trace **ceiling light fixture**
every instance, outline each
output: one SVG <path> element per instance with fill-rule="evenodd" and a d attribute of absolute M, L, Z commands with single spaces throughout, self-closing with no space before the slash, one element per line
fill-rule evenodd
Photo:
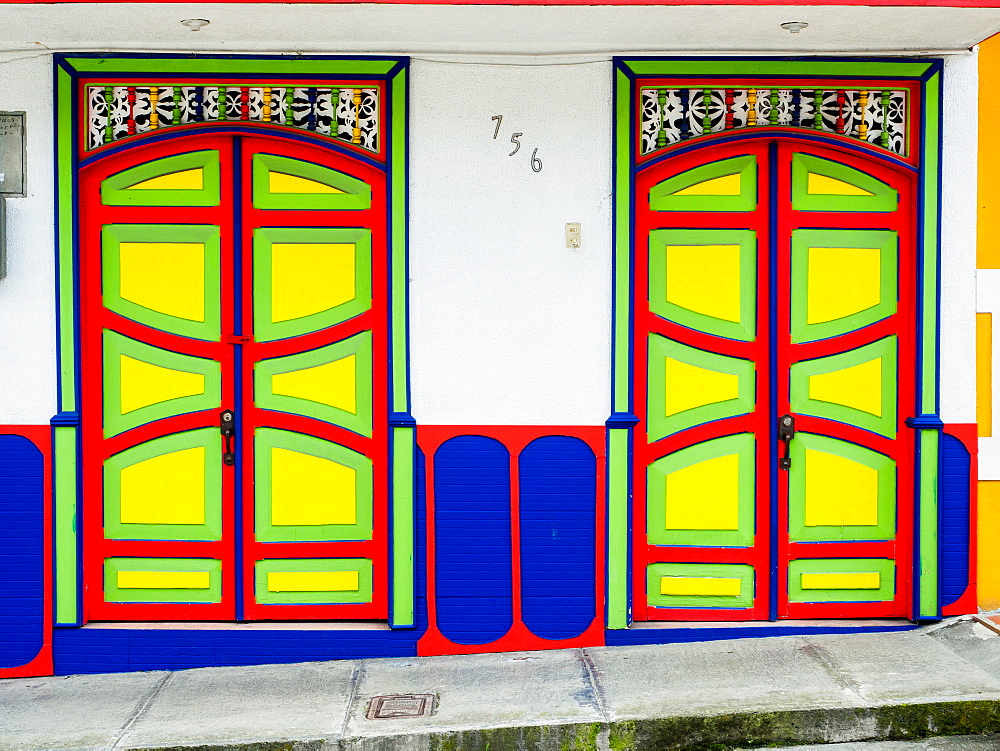
<path fill-rule="evenodd" d="M 211 22 L 206 19 L 186 19 L 179 22 L 184 26 L 188 27 L 191 31 L 196 32 Z"/>
<path fill-rule="evenodd" d="M 800 33 L 802 29 L 806 28 L 809 24 L 805 22 L 785 22 L 780 25 L 782 29 L 784 29 L 792 33 Z"/>

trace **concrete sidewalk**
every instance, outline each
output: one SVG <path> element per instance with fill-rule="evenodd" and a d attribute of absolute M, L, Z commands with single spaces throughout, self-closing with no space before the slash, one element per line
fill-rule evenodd
<path fill-rule="evenodd" d="M 695 643 L 449 657 L 379 659 L 294 665 L 0 680 L 0 749 L 218 748 L 229 749 L 609 749 L 726 748 L 1000 733 L 1000 635 L 968 619 L 908 632 L 822 636 L 794 636 Z M 373 696 L 428 693 L 434 696 L 434 715 L 422 718 L 367 719 L 366 714 Z"/>

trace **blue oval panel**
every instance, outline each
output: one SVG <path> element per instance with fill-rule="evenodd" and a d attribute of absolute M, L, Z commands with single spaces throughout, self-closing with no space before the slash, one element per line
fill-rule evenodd
<path fill-rule="evenodd" d="M 939 502 L 940 506 L 939 525 L 939 576 L 941 606 L 951 605 L 963 595 L 969 583 L 970 529 L 970 454 L 961 441 L 952 435 L 942 434 L 939 446 Z"/>
<path fill-rule="evenodd" d="M 522 616 L 524 623 L 537 636 L 549 639 L 566 639 L 578 636 L 593 622 L 596 614 L 596 459 L 591 449 L 580 439 L 563 436 L 549 436 L 537 439 L 528 445 L 519 456 Z"/>
<path fill-rule="evenodd" d="M 34 659 L 42 648 L 44 631 L 44 530 L 43 525 L 45 504 L 43 455 L 33 443 L 24 437 L 12 435 L 0 435 L 0 583 L 0 664 L 0 668 L 20 667 Z"/>
<path fill-rule="evenodd" d="M 442 634 L 456 644 L 485 644 L 501 638 L 513 625 L 509 452 L 499 441 L 481 436 L 459 436 L 441 445 L 434 456 L 434 475 L 435 585 L 437 624 Z"/>

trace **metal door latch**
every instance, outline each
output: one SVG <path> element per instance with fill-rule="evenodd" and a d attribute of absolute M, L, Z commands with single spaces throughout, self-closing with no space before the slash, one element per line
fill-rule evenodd
<path fill-rule="evenodd" d="M 224 440 L 224 446 L 223 463 L 227 466 L 233 466 L 235 463 L 235 454 L 233 450 L 233 443 L 235 436 L 235 413 L 231 410 L 224 410 L 220 415 L 220 428 L 221 434 Z"/>
<path fill-rule="evenodd" d="M 778 439 L 784 443 L 784 455 L 779 460 L 779 469 L 788 471 L 791 467 L 790 444 L 795 434 L 795 424 L 794 417 L 790 414 L 786 414 L 779 418 L 778 429 Z"/>

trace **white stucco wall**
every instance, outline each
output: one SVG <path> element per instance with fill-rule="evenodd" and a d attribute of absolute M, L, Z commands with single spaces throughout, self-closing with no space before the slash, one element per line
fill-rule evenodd
<path fill-rule="evenodd" d="M 940 416 L 945 423 L 974 423 L 976 419 L 975 353 L 977 150 L 978 118 L 974 116 L 978 94 L 978 68 L 976 54 L 945 57 L 943 84 L 943 116 L 941 250 L 941 287 Z"/>
<path fill-rule="evenodd" d="M 611 242 L 611 62 L 548 61 L 527 66 L 484 56 L 459 63 L 413 59 L 411 81 L 411 378 L 414 415 L 421 424 L 602 424 L 609 414 Z M 56 377 L 52 161 L 51 60 L 44 55 L 0 64 L 0 111 L 27 110 L 27 197 L 8 200 L 8 276 L 0 285 L 0 424 L 45 424 L 56 411 Z M 977 94 L 976 57 L 948 56 L 945 69 L 942 245 L 941 414 L 946 423 L 975 421 L 975 221 L 976 117 L 971 117 Z M 565 248 L 565 223 L 581 222 L 583 248 Z M 511 133 L 522 132 L 520 150 L 511 158 Z M 543 170 L 533 172 L 529 160 L 537 147 Z M 494 115 L 504 116 L 496 140 Z"/>
<path fill-rule="evenodd" d="M 56 377 L 53 186 L 52 78 L 51 57 L 43 56 L 7 61 L 10 56 L 0 56 L 0 111 L 26 111 L 26 196 L 7 199 L 7 277 L 0 281 L 0 424 L 46 424 L 56 411 Z"/>
<path fill-rule="evenodd" d="M 413 414 L 423 424 L 603 424 L 610 410 L 611 158 L 611 67 L 609 62 L 542 66 L 440 63 L 413 61 L 411 93 L 411 333 Z M 565 223 L 582 223 L 582 248 L 565 248 Z M 512 157 L 511 134 L 521 132 L 522 148 Z M 534 173 L 529 162 L 535 148 L 543 169 Z M 495 141 L 495 115 L 504 116 Z"/>

